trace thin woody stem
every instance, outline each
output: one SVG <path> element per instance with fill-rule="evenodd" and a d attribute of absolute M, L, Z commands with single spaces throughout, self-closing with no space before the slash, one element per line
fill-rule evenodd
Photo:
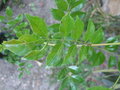
<path fill-rule="evenodd" d="M 94 46 L 92 47 L 102 46 L 115 45 L 120 45 L 120 42 L 116 43 L 108 43 L 96 44 L 83 44 L 77 45 L 77 47 L 86 46 Z M 48 43 L 49 46 L 55 46 L 55 44 Z M 46 43 L 47 42 L 43 43 L 46 44 Z"/>

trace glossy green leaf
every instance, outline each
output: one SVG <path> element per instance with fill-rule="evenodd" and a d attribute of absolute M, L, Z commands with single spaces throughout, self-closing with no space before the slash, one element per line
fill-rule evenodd
<path fill-rule="evenodd" d="M 118 49 L 118 45 L 109 45 L 105 47 L 105 49 L 111 52 L 113 52 L 117 50 Z M 118 42 L 118 38 L 114 37 L 111 37 L 107 39 L 106 42 L 109 43 L 117 43 Z"/>
<path fill-rule="evenodd" d="M 64 0 L 55 0 L 56 4 L 59 10 L 60 8 L 61 10 L 66 11 L 68 9 L 68 5 L 66 1 Z"/>
<path fill-rule="evenodd" d="M 108 66 L 109 68 L 115 66 L 117 63 L 116 57 L 115 56 L 111 56 L 109 57 Z"/>
<path fill-rule="evenodd" d="M 60 59 L 60 57 L 58 61 L 56 58 L 60 56 L 63 46 L 63 44 L 61 43 L 59 43 L 57 44 L 53 47 L 51 52 L 48 54 L 46 64 L 49 66 L 51 66 L 55 64 L 56 61 L 57 63 Z"/>
<path fill-rule="evenodd" d="M 92 87 L 87 90 L 113 90 L 111 89 L 100 86 L 95 86 L 97 87 Z"/>
<path fill-rule="evenodd" d="M 65 15 L 63 11 L 59 9 L 53 9 L 51 10 L 53 17 L 57 20 L 61 20 L 64 15 Z"/>
<path fill-rule="evenodd" d="M 92 36 L 90 41 L 93 43 L 97 43 L 95 44 L 100 43 L 104 40 L 104 37 L 105 39 L 104 33 L 102 29 L 103 28 L 99 28 L 96 32 L 94 32 L 93 36 Z"/>
<path fill-rule="evenodd" d="M 86 41 L 90 40 L 91 38 L 94 34 L 95 30 L 95 26 L 91 20 L 89 20 L 86 33 L 84 34 L 84 38 L 82 38 Z"/>
<path fill-rule="evenodd" d="M 11 17 L 12 15 L 13 17 L 13 12 L 11 8 L 9 7 L 7 7 L 6 11 L 6 15 Z"/>
<path fill-rule="evenodd" d="M 68 14 L 66 15 L 62 18 L 62 20 L 60 26 L 60 31 L 64 37 L 65 37 L 71 33 L 74 28 L 74 19 Z"/>
<path fill-rule="evenodd" d="M 74 82 L 77 83 L 82 83 L 84 81 L 83 77 L 82 77 L 79 75 L 72 75 L 71 77 Z"/>
<path fill-rule="evenodd" d="M 70 72 L 75 73 L 73 74 L 77 73 L 80 73 L 81 71 L 79 67 L 75 66 L 69 66 L 68 68 Z"/>
<path fill-rule="evenodd" d="M 47 37 L 48 36 L 48 32 L 46 24 L 42 18 L 35 16 L 31 16 L 27 14 L 26 13 L 26 17 L 29 22 L 32 29 L 34 33 L 43 37 Z"/>
<path fill-rule="evenodd" d="M 72 35 L 73 39 L 78 40 L 82 34 L 82 33 L 84 29 L 84 24 L 79 18 L 78 16 L 75 23 L 75 26 L 72 32 Z"/>
<path fill-rule="evenodd" d="M 76 55 L 77 49 L 76 45 L 72 45 L 71 47 L 70 45 L 68 52 L 65 57 L 63 61 L 63 64 L 72 64 L 74 61 L 74 59 Z"/>

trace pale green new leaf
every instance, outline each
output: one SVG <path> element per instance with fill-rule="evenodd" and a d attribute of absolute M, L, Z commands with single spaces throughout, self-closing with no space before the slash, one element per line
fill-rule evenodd
<path fill-rule="evenodd" d="M 53 65 L 54 66 L 56 62 L 59 62 L 60 58 L 59 59 L 59 60 L 56 58 L 60 57 L 61 52 L 63 48 L 63 44 L 61 43 L 57 43 L 52 49 L 50 53 L 48 54 L 46 63 L 48 66 L 52 66 Z"/>
<path fill-rule="evenodd" d="M 63 11 L 59 9 L 53 9 L 51 10 L 53 17 L 57 20 L 61 20 L 64 15 L 65 15 Z"/>
<path fill-rule="evenodd" d="M 43 37 L 47 37 L 48 36 L 48 32 L 46 24 L 42 18 L 35 16 L 33 16 L 26 14 L 26 17 L 29 22 L 32 29 L 34 33 Z"/>
<path fill-rule="evenodd" d="M 73 39 L 78 40 L 82 34 L 82 33 L 84 29 L 84 24 L 79 18 L 78 16 L 75 22 L 75 26 L 73 32 L 72 30 L 72 35 Z"/>
<path fill-rule="evenodd" d="M 68 9 L 68 5 L 66 1 L 64 0 L 55 0 L 57 7 L 62 10 L 65 11 Z"/>
<path fill-rule="evenodd" d="M 64 37 L 65 37 L 71 33 L 74 28 L 74 19 L 68 14 L 66 15 L 62 18 L 62 20 L 60 26 L 60 31 Z"/>

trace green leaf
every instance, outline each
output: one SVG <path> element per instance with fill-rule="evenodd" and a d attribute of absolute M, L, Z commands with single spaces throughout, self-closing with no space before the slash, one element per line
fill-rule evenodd
<path fill-rule="evenodd" d="M 5 16 L 0 16 L 0 22 L 2 22 L 5 18 Z"/>
<path fill-rule="evenodd" d="M 60 31 L 64 37 L 65 37 L 71 33 L 74 28 L 74 19 L 68 14 L 66 15 L 62 18 L 62 20 L 60 26 Z"/>
<path fill-rule="evenodd" d="M 93 61 L 92 61 L 94 66 L 97 66 L 103 64 L 105 60 L 105 56 L 102 52 L 98 52 L 95 56 L 95 53 L 94 56 Z"/>
<path fill-rule="evenodd" d="M 19 77 L 20 80 L 24 75 L 24 74 L 25 73 L 21 72 L 18 77 Z"/>
<path fill-rule="evenodd" d="M 59 71 L 57 77 L 58 75 L 58 80 L 64 80 L 66 76 L 68 73 L 67 69 L 65 68 L 64 68 Z"/>
<path fill-rule="evenodd" d="M 75 11 L 71 13 L 71 15 L 72 17 L 81 16 L 85 15 L 85 12 L 79 11 Z"/>
<path fill-rule="evenodd" d="M 3 45 L 0 44 L 0 51 L 1 53 L 3 49 Z"/>
<path fill-rule="evenodd" d="M 70 71 L 71 72 L 75 74 L 76 73 L 80 73 L 82 71 L 78 68 L 80 67 L 74 66 L 69 66 L 68 68 Z"/>
<path fill-rule="evenodd" d="M 82 34 L 82 33 L 84 29 L 84 24 L 79 18 L 78 16 L 75 23 L 75 28 L 73 29 L 72 34 L 73 39 L 78 40 Z"/>
<path fill-rule="evenodd" d="M 119 71 L 120 69 L 120 57 L 118 60 L 118 66 L 117 64 Z"/>
<path fill-rule="evenodd" d="M 95 30 L 95 26 L 91 20 L 89 20 L 86 33 L 85 34 L 83 39 L 86 41 L 90 40 L 91 38 L 94 34 Z"/>
<path fill-rule="evenodd" d="M 72 45 L 71 47 L 70 45 L 68 52 L 65 57 L 63 61 L 63 64 L 72 64 L 74 61 L 74 59 L 76 55 L 77 49 L 76 45 Z"/>
<path fill-rule="evenodd" d="M 29 43 L 32 42 L 40 41 L 40 40 L 36 35 L 32 34 L 33 35 L 27 34 L 23 35 L 19 38 L 20 41 L 29 42 Z"/>
<path fill-rule="evenodd" d="M 104 33 L 102 29 L 103 28 L 99 28 L 93 35 L 94 36 L 92 36 L 90 41 L 93 43 L 97 43 L 95 44 L 100 43 L 104 40 L 105 36 L 104 38 Z"/>
<path fill-rule="evenodd" d="M 118 49 L 118 45 L 109 45 L 105 47 L 105 49 L 111 52 L 114 52 Z M 119 39 L 115 37 L 111 37 L 107 39 L 106 42 L 109 43 L 115 43 L 120 42 L 117 40 Z"/>
<path fill-rule="evenodd" d="M 70 80 L 67 76 L 66 79 L 65 77 L 63 81 L 62 79 L 62 82 L 59 88 L 59 90 L 64 90 L 68 87 Z"/>
<path fill-rule="evenodd" d="M 53 17 L 57 20 L 61 20 L 64 15 L 65 15 L 63 11 L 59 9 L 53 9 L 51 10 Z"/>
<path fill-rule="evenodd" d="M 113 90 L 111 89 L 100 86 L 95 86 L 97 87 L 92 87 L 87 90 Z"/>
<path fill-rule="evenodd" d="M 108 66 L 109 68 L 115 66 L 116 66 L 117 62 L 116 57 L 115 56 L 111 56 L 109 57 Z"/>
<path fill-rule="evenodd" d="M 81 4 L 85 1 L 83 0 L 79 0 L 77 1 L 72 4 L 71 3 L 71 7 L 72 9 Z"/>
<path fill-rule="evenodd" d="M 66 11 L 68 9 L 68 5 L 66 1 L 64 0 L 55 0 L 56 4 L 59 10 L 60 8 L 61 10 Z"/>
<path fill-rule="evenodd" d="M 85 1 L 83 0 L 76 0 L 78 1 L 74 0 L 67 0 L 69 4 L 70 9 L 72 9 L 81 4 Z"/>
<path fill-rule="evenodd" d="M 34 46 L 29 45 L 31 46 L 28 45 L 30 44 L 26 44 L 22 41 L 18 40 L 12 40 L 8 41 L 4 41 L 3 44 L 6 49 L 10 51 L 19 56 L 23 56 L 27 54 L 27 53 L 31 51 Z"/>
<path fill-rule="evenodd" d="M 36 16 L 31 16 L 27 14 L 26 13 L 26 17 L 29 22 L 32 29 L 34 33 L 43 37 L 47 37 L 48 36 L 48 32 L 46 24 L 43 19 Z"/>
<path fill-rule="evenodd" d="M 53 24 L 48 27 L 50 32 L 52 31 L 53 32 L 59 32 L 59 28 L 60 24 Z"/>
<path fill-rule="evenodd" d="M 7 7 L 6 11 L 6 15 L 10 17 L 13 16 L 13 12 L 11 8 L 9 7 Z"/>
<path fill-rule="evenodd" d="M 84 81 L 83 77 L 82 77 L 79 75 L 72 75 L 71 77 L 74 82 L 77 83 L 82 83 Z"/>
<path fill-rule="evenodd" d="M 44 48 L 40 50 L 34 50 L 29 53 L 23 57 L 24 59 L 25 61 L 25 59 L 28 60 L 38 60 L 45 56 L 46 49 L 45 51 L 45 49 L 47 48 Z"/>
<path fill-rule="evenodd" d="M 57 59 L 56 58 L 60 57 L 61 52 L 63 47 L 63 44 L 61 43 L 56 44 L 54 47 L 53 47 L 51 52 L 48 54 L 46 64 L 49 66 L 56 65 L 54 64 L 60 60 L 61 59 L 59 58 L 59 60 Z"/>
<path fill-rule="evenodd" d="M 85 46 L 82 46 L 79 51 L 79 61 L 80 63 L 86 59 L 87 59 L 87 58 L 89 47 Z"/>

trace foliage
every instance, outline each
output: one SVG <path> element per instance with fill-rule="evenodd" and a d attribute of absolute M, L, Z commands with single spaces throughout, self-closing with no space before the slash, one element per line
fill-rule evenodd
<path fill-rule="evenodd" d="M 58 78 L 60 85 L 61 83 L 59 90 L 78 90 L 82 89 L 95 90 L 110 90 L 110 89 L 102 87 L 95 87 L 89 88 L 88 79 L 90 75 L 93 75 L 94 71 L 94 67 L 102 65 L 106 61 L 106 56 L 104 55 L 104 51 L 110 52 L 110 57 L 108 66 L 112 68 L 115 64 L 116 66 L 115 61 L 117 62 L 116 58 L 116 55 L 111 52 L 113 52 L 117 49 L 120 44 L 117 37 L 110 37 L 110 38 L 106 40 L 105 35 L 102 29 L 102 27 L 96 28 L 92 20 L 90 19 L 89 19 L 87 24 L 84 23 L 82 19 L 84 19 L 85 15 L 85 13 L 81 11 L 77 10 L 80 9 L 84 4 L 84 0 L 55 0 L 57 7 L 57 9 L 52 9 L 52 14 L 54 18 L 59 21 L 56 23 L 51 25 L 47 25 L 45 21 L 41 18 L 37 16 L 32 16 L 28 14 L 24 14 L 32 30 L 26 29 L 25 30 L 22 28 L 26 27 L 26 21 L 21 24 L 17 25 L 15 29 L 14 28 L 14 32 L 17 37 L 17 39 L 13 39 L 8 41 L 4 41 L 1 45 L 1 49 L 8 50 L 17 55 L 21 57 L 26 62 L 39 60 L 44 57 L 46 57 L 46 66 L 50 68 L 58 68 L 57 76 L 57 80 Z M 12 12 L 11 11 L 7 11 L 8 16 L 12 16 Z M 96 83 L 96 81 L 94 81 L 90 80 L 91 83 Z M 20 65 L 24 67 L 24 63 L 20 64 Z M 23 75 L 21 72 L 20 77 Z M 9 23 L 12 25 L 13 27 L 13 23 Z M 120 56 L 118 55 L 117 55 L 118 58 Z M 14 22 L 18 22 L 17 20 Z M 22 68 L 19 69 L 22 70 Z M 105 42 L 107 43 L 102 43 Z"/>
<path fill-rule="evenodd" d="M 14 39 L 21 36 L 22 35 L 26 33 L 30 33 L 29 32 L 27 28 L 28 26 L 28 22 L 24 21 L 24 15 L 21 15 L 23 14 L 16 16 L 18 17 L 14 17 L 13 14 L 14 14 L 11 8 L 9 7 L 7 7 L 6 9 L 6 13 L 5 11 L 6 15 L 4 16 L 0 16 L 0 26 L 1 28 L 0 33 L 1 31 L 1 38 L 2 38 L 2 36 L 3 35 L 4 37 L 3 38 L 5 38 L 4 40 L 8 40 L 6 41 L 13 39 Z M 29 70 L 30 69 L 26 67 L 29 65 L 26 65 L 30 63 L 24 62 L 19 58 L 22 58 L 18 56 L 11 52 L 7 50 L 2 49 L 3 47 L 4 46 L 0 45 L 0 50 L 4 56 L 3 58 L 9 62 L 13 64 L 19 65 L 17 66 L 19 67 L 18 70 L 20 70 L 22 74 L 20 75 L 22 75 L 24 71 L 28 72 Z M 1 40 L 3 39 L 1 39 L 0 40 Z"/>

